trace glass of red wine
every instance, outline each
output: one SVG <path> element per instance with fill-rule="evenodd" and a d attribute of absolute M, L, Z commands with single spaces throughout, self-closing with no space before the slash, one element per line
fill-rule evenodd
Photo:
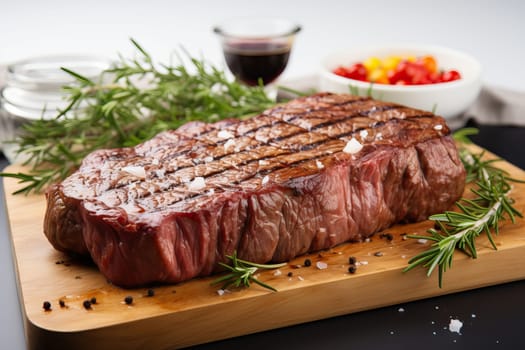
<path fill-rule="evenodd" d="M 302 28 L 298 25 L 285 19 L 269 18 L 238 18 L 232 19 L 214 27 L 214 32 L 220 37 L 225 60 L 229 69 L 238 81 L 250 86 L 262 84 L 267 86 L 274 82 L 286 68 L 295 36 Z"/>

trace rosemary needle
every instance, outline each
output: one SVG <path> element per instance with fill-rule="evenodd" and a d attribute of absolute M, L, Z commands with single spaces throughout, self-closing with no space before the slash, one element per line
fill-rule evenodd
<path fill-rule="evenodd" d="M 222 290 L 232 286 L 236 288 L 241 287 L 250 287 L 251 282 L 258 284 L 265 288 L 273 291 L 277 291 L 275 288 L 259 280 L 255 277 L 255 273 L 260 269 L 274 269 L 286 266 L 287 263 L 273 264 L 259 264 L 247 261 L 238 258 L 235 250 L 232 255 L 225 256 L 231 261 L 231 265 L 224 263 L 218 263 L 230 272 L 227 274 L 214 280 L 211 285 L 214 285 L 222 283 Z"/>
<path fill-rule="evenodd" d="M 456 202 L 457 211 L 447 211 L 441 214 L 432 215 L 429 219 L 435 221 L 434 228 L 428 230 L 429 235 L 407 235 L 408 238 L 429 240 L 433 242 L 429 249 L 418 254 L 409 260 L 408 265 L 404 270 L 406 272 L 418 266 L 427 267 L 427 276 L 431 275 L 434 270 L 438 269 L 438 277 L 439 287 L 442 287 L 444 272 L 452 266 L 453 257 L 456 250 L 460 250 L 472 258 L 477 258 L 476 244 L 475 240 L 482 233 L 486 234 L 493 248 L 497 249 L 492 234 L 499 234 L 499 222 L 508 217 L 514 224 L 516 216 L 522 217 L 521 213 L 513 206 L 514 201 L 509 196 L 512 187 L 510 182 L 524 182 L 509 177 L 509 173 L 493 165 L 498 159 L 484 160 L 484 152 L 475 155 L 462 145 L 469 143 L 468 136 L 476 132 L 473 128 L 457 131 L 455 137 L 460 143 L 459 154 L 467 173 L 466 181 L 475 183 L 471 191 L 475 198 L 471 199 L 463 198 Z"/>

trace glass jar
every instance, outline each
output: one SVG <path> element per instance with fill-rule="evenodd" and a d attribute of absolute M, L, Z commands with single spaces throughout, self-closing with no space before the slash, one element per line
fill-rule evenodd
<path fill-rule="evenodd" d="M 49 119 L 56 117 L 60 110 L 64 109 L 68 104 L 63 87 L 75 83 L 75 78 L 60 68 L 64 67 L 85 77 L 96 81 L 103 70 L 109 68 L 111 61 L 104 58 L 86 55 L 81 56 L 48 56 L 29 59 L 17 62 L 8 66 L 5 79 L 5 85 L 0 91 L 0 149 L 11 163 L 25 161 L 22 155 L 17 155 L 17 147 L 16 139 L 25 123 L 42 118 Z"/>

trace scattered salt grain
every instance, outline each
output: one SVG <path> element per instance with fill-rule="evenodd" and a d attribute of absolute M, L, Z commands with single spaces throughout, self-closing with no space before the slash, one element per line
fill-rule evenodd
<path fill-rule="evenodd" d="M 382 140 L 383 138 L 383 137 L 382 133 L 377 133 L 375 137 L 376 140 Z"/>
<path fill-rule="evenodd" d="M 471 317 L 472 318 L 476 318 L 476 314 L 472 314 Z"/>
<path fill-rule="evenodd" d="M 219 289 L 218 288 L 217 293 L 219 296 L 223 296 L 225 294 L 225 290 L 223 289 Z"/>
<path fill-rule="evenodd" d="M 443 129 L 443 125 L 439 124 L 438 124 L 434 126 L 434 130 L 439 131 L 441 131 Z"/>
<path fill-rule="evenodd" d="M 143 166 L 127 166 L 122 168 L 121 169 L 121 170 L 137 177 L 142 178 L 146 178 L 146 172 Z"/>
<path fill-rule="evenodd" d="M 231 147 L 234 147 L 235 146 L 235 142 L 234 139 L 228 139 L 228 141 L 224 143 L 223 147 L 224 147 L 225 150 L 227 150 Z"/>
<path fill-rule="evenodd" d="M 402 313 L 403 311 L 404 313 L 405 309 L 401 307 L 401 308 L 398 309 L 398 312 Z"/>
<path fill-rule="evenodd" d="M 359 152 L 363 147 L 363 146 L 359 141 L 354 138 L 353 138 L 349 140 L 343 150 L 343 152 L 351 154 L 355 154 Z"/>
<path fill-rule="evenodd" d="M 259 160 L 258 162 L 259 166 L 262 166 L 267 165 L 270 163 L 266 160 Z"/>
<path fill-rule="evenodd" d="M 320 261 L 319 261 L 316 263 L 316 267 L 321 270 L 326 269 L 327 269 L 328 266 L 327 263 Z"/>
<path fill-rule="evenodd" d="M 304 278 L 302 276 L 298 276 L 298 278 L 300 281 L 304 281 Z"/>
<path fill-rule="evenodd" d="M 274 276 L 278 276 L 282 275 L 282 274 L 281 270 L 278 269 L 274 271 L 273 274 Z"/>
<path fill-rule="evenodd" d="M 163 169 L 159 169 L 155 171 L 156 176 L 161 179 L 164 178 L 165 174 L 165 170 Z"/>
<path fill-rule="evenodd" d="M 460 334 L 460 331 L 463 325 L 463 324 L 460 320 L 456 319 L 451 319 L 449 324 L 449 328 L 450 332 L 455 332 L 459 334 Z"/>
<path fill-rule="evenodd" d="M 217 135 L 219 138 L 224 139 L 231 139 L 235 136 L 230 132 L 225 130 L 221 130 Z"/>
<path fill-rule="evenodd" d="M 151 165 L 159 165 L 160 162 L 159 159 L 155 158 L 153 158 L 151 163 L 153 164 Z"/>
<path fill-rule="evenodd" d="M 264 176 L 261 182 L 263 186 L 264 185 L 267 184 L 269 181 L 269 176 L 267 175 L 265 176 Z"/>
<path fill-rule="evenodd" d="M 213 161 L 214 159 L 212 156 L 208 156 L 203 159 L 205 163 L 209 163 Z"/>
<path fill-rule="evenodd" d="M 188 189 L 191 191 L 197 191 L 201 190 L 206 187 L 205 179 L 202 177 L 195 177 L 188 185 Z"/>
<path fill-rule="evenodd" d="M 323 169 L 324 167 L 323 163 L 322 163 L 318 160 L 316 160 L 316 165 L 318 169 Z"/>
<path fill-rule="evenodd" d="M 420 244 L 425 244 L 429 241 L 426 239 L 419 239 L 416 241 Z"/>
<path fill-rule="evenodd" d="M 366 139 L 368 135 L 368 131 L 365 129 L 364 129 L 360 131 L 359 134 L 362 140 Z"/>

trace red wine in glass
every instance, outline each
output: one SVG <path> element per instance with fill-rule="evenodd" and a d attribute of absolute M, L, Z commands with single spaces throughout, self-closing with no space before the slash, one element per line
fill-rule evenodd
<path fill-rule="evenodd" d="M 290 46 L 284 43 L 251 42 L 247 41 L 236 42 L 224 47 L 224 52 L 225 60 L 230 70 L 235 77 L 246 84 L 252 86 L 259 85 L 260 81 L 264 86 L 274 81 L 285 70 L 290 54 Z"/>
<path fill-rule="evenodd" d="M 293 41 L 296 34 L 300 31 L 301 27 L 286 19 L 270 18 L 252 18 L 246 17 L 226 21 L 214 28 L 214 32 L 219 36 L 227 66 L 236 79 L 250 86 L 262 84 L 266 86 L 275 81 L 285 69 L 289 59 Z"/>

